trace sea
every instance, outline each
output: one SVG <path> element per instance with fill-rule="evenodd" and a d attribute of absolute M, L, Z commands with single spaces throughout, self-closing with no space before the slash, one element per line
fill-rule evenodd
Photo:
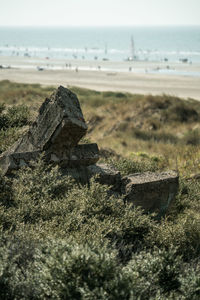
<path fill-rule="evenodd" d="M 96 60 L 100 61 L 104 60 L 113 61 L 137 60 L 146 61 L 155 61 L 196 63 L 200 63 L 200 26 L 184 26 L 176 27 L 171 26 L 167 27 L 65 27 L 0 27 L 0 56 L 25 56 L 39 58 L 48 58 L 72 60 Z"/>

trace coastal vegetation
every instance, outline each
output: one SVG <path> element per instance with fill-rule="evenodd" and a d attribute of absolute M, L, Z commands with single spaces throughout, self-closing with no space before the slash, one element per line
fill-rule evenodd
<path fill-rule="evenodd" d="M 168 214 L 159 221 L 151 214 L 146 214 L 139 208 L 132 208 L 115 195 L 110 196 L 109 187 L 99 184 L 94 177 L 89 187 L 79 185 L 72 178 L 60 175 L 59 167 L 45 165 L 42 159 L 34 163 L 32 167 L 23 168 L 10 177 L 0 176 L 0 299 L 7 299 L 199 299 L 200 295 L 200 166 L 200 102 L 190 99 L 185 100 L 169 95 L 154 96 L 150 95 L 136 95 L 118 92 L 100 92 L 74 87 L 69 88 L 78 95 L 88 127 L 88 134 L 82 139 L 82 143 L 97 142 L 100 148 L 101 160 L 114 166 L 124 175 L 130 173 L 173 169 L 179 172 L 180 180 L 179 192 Z M 42 102 L 54 91 L 54 87 L 45 87 L 1 81 L 0 86 L 0 153 L 6 151 L 28 128 L 35 118 Z"/>

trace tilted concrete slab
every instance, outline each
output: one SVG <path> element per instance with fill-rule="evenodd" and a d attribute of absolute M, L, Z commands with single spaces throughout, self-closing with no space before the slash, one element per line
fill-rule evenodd
<path fill-rule="evenodd" d="M 166 172 L 156 173 L 149 172 L 133 174 L 125 177 L 122 180 L 122 191 L 125 195 L 124 200 L 131 203 L 135 206 L 140 206 L 146 211 L 156 212 L 160 215 L 164 215 L 175 197 L 178 190 L 179 184 L 179 177 L 177 173 L 173 171 Z"/>
<path fill-rule="evenodd" d="M 94 164 L 99 160 L 99 152 L 97 144 L 76 145 L 85 134 L 87 130 L 87 126 L 84 119 L 78 99 L 71 91 L 61 86 L 47 99 L 46 99 L 40 108 L 38 117 L 29 129 L 27 133 L 20 138 L 14 145 L 0 156 L 0 164 L 3 174 L 7 174 L 12 170 L 16 170 L 23 166 L 29 165 L 31 160 L 35 160 L 44 151 L 44 159 L 49 162 L 56 162 L 63 166 L 73 167 Z"/>
<path fill-rule="evenodd" d="M 73 147 L 78 144 L 79 140 L 84 136 L 87 130 L 87 126 L 83 117 L 79 102 L 75 94 L 69 90 L 61 86 L 50 96 L 52 97 L 46 99 L 40 108 L 38 117 L 29 130 L 16 144 L 14 148 L 14 152 L 27 152 L 40 150 L 41 151 L 47 150 L 49 152 L 53 151 L 62 156 L 64 155 L 64 153 Z"/>

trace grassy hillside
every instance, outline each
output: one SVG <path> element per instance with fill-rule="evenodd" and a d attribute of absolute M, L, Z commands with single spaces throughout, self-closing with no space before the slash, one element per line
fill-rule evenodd
<path fill-rule="evenodd" d="M 163 220 L 157 221 L 153 215 L 145 215 L 140 208 L 134 209 L 115 196 L 108 196 L 108 187 L 100 185 L 93 180 L 90 189 L 85 186 L 79 186 L 69 177 L 60 177 L 59 168 L 45 166 L 41 160 L 35 163 L 34 168 L 25 168 L 19 171 L 11 178 L 0 176 L 0 299 L 7 299 L 199 299 L 200 295 L 200 180 L 200 124 L 200 102 L 191 99 L 185 100 L 166 95 L 160 96 L 150 96 L 134 95 L 126 93 L 100 92 L 71 87 L 78 97 L 88 126 L 88 134 L 81 142 L 93 141 L 98 143 L 102 155 L 101 159 L 115 165 L 124 174 L 135 172 L 175 169 L 180 173 L 180 191 L 171 210 Z M 0 152 L 4 151 L 25 132 L 36 116 L 40 105 L 54 90 L 54 88 L 12 83 L 3 80 L 0 84 Z"/>

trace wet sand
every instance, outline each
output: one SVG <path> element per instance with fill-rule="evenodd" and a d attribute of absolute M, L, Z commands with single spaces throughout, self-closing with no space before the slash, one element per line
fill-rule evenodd
<path fill-rule="evenodd" d="M 102 91 L 115 91 L 130 92 L 136 94 L 151 94 L 155 95 L 164 93 L 185 98 L 192 98 L 200 100 L 200 76 L 195 74 L 200 74 L 200 64 L 191 64 L 160 62 L 127 62 L 87 61 L 76 61 L 38 59 L 22 57 L 0 57 L 0 65 L 4 66 L 0 70 L 0 80 L 7 80 L 24 83 L 38 83 L 42 85 L 50 85 L 77 86 Z M 10 66 L 10 68 L 5 67 Z"/>

